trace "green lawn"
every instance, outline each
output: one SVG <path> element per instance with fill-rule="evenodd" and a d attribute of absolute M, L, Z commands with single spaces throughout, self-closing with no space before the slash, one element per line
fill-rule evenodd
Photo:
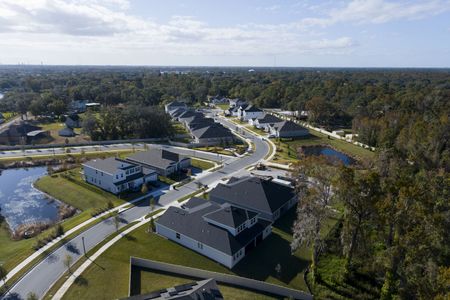
<path fill-rule="evenodd" d="M 5 119 L 5 122 L 7 122 L 18 115 L 17 113 L 13 112 L 3 112 L 2 114 Z"/>
<path fill-rule="evenodd" d="M 218 109 L 219 108 L 223 110 L 225 110 L 229 109 L 230 105 L 229 107 L 229 104 L 217 104 L 215 105 Z"/>
<path fill-rule="evenodd" d="M 76 168 L 64 173 L 74 178 L 75 182 L 70 181 L 62 177 L 61 174 L 56 174 L 52 176 L 46 176 L 42 177 L 35 182 L 35 187 L 57 199 L 61 200 L 61 201 L 84 211 L 91 211 L 96 208 L 105 208 L 110 200 L 115 206 L 125 203 L 125 201 L 111 194 L 85 182 L 81 179 L 80 168 Z"/>
<path fill-rule="evenodd" d="M 214 167 L 215 166 L 214 163 L 208 161 L 196 159 L 197 158 L 191 158 L 191 165 L 196 168 L 203 169 L 201 170 L 206 170 Z"/>
<path fill-rule="evenodd" d="M 233 156 L 235 155 L 231 152 L 227 150 L 223 150 L 225 149 L 222 147 L 216 146 L 213 146 L 209 147 L 201 147 L 193 148 L 193 150 L 198 150 L 202 151 L 215 153 L 225 155 Z"/>
<path fill-rule="evenodd" d="M 175 133 L 176 134 L 189 134 L 185 127 L 181 123 L 177 122 L 173 122 L 172 125 L 173 129 L 174 127 Z"/>
<path fill-rule="evenodd" d="M 84 284 L 72 286 L 64 298 L 69 299 L 109 299 L 125 297 L 128 291 L 129 257 L 133 256 L 219 272 L 235 274 L 239 276 L 248 277 L 305 291 L 307 290 L 303 277 L 303 273 L 309 264 L 310 252 L 307 248 L 300 249 L 291 255 L 290 243 L 292 238 L 291 229 L 295 216 L 295 209 L 294 208 L 274 224 L 273 233 L 235 267 L 231 270 L 199 254 L 155 234 L 146 233 L 147 226 L 143 226 L 122 239 L 100 256 L 82 275 Z M 336 220 L 330 219 L 324 231 L 325 232 L 334 224 Z M 275 268 L 277 264 L 281 264 L 281 275 L 276 274 Z M 149 286 L 148 290 L 154 290 L 153 286 Z M 114 285 L 107 284 L 114 281 Z"/>
<path fill-rule="evenodd" d="M 279 163 L 287 163 L 297 161 L 297 148 L 301 146 L 328 145 L 335 149 L 351 156 L 360 161 L 365 161 L 373 159 L 375 155 L 375 153 L 369 150 L 363 148 L 344 141 L 331 138 L 329 139 L 326 135 L 310 130 L 311 136 L 303 138 L 292 139 L 281 139 L 279 142 L 275 139 L 272 140 L 275 144 L 277 148 L 277 153 L 273 160 Z"/>

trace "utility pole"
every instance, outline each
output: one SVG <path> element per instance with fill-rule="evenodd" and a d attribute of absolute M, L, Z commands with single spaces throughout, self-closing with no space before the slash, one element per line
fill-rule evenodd
<path fill-rule="evenodd" d="M 86 254 L 85 243 L 84 236 L 82 236 L 82 241 L 83 247 L 84 255 L 87 256 Z"/>

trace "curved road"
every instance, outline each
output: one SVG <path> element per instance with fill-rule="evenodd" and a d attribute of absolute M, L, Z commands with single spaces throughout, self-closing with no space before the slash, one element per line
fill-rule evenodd
<path fill-rule="evenodd" d="M 39 263 L 17 282 L 2 299 L 26 299 L 27 295 L 31 292 L 35 293 L 39 298 L 43 297 L 48 289 L 65 273 L 66 267 L 63 262 L 65 256 L 68 255 L 72 256 L 74 263 L 84 254 L 82 238 L 84 238 L 86 252 L 87 252 L 101 242 L 107 237 L 116 231 L 115 224 L 111 218 L 97 224 L 71 240 L 50 254 L 49 256 Z M 171 190 L 159 196 L 155 210 L 162 206 L 168 205 L 180 198 L 190 194 L 198 189 L 198 183 L 200 182 L 205 185 L 212 186 L 218 182 L 223 178 L 238 175 L 248 166 L 254 164 L 263 159 L 270 149 L 265 141 L 253 134 L 246 132 L 245 137 L 253 141 L 255 146 L 253 152 L 249 155 L 238 158 L 230 158 L 224 161 L 224 166 L 217 171 L 206 174 L 199 179 L 189 183 L 175 190 Z M 121 213 L 120 212 L 121 227 L 142 217 L 150 213 L 149 203 L 144 202 Z M 218 119 L 221 123 L 230 128 L 235 129 L 236 125 L 224 119 Z"/>

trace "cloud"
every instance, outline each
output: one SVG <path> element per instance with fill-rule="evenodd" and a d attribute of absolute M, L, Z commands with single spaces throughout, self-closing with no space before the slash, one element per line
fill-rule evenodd
<path fill-rule="evenodd" d="M 297 25 L 302 26 L 328 26 L 339 23 L 369 23 L 378 24 L 403 19 L 411 20 L 414 19 L 420 19 L 440 14 L 450 10 L 450 1 L 446 0 L 439 0 L 414 2 L 408 1 L 396 2 L 380 0 L 353 0 L 343 7 L 332 9 L 328 12 L 326 17 L 318 18 L 307 18 L 300 21 Z"/>

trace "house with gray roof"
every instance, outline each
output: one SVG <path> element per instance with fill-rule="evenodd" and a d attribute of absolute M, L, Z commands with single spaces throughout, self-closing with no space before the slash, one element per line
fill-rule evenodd
<path fill-rule="evenodd" d="M 235 205 L 226 203 L 220 204 L 212 201 L 208 201 L 198 198 L 193 198 L 180 208 L 176 207 L 169 207 L 163 215 L 155 222 L 157 233 L 173 241 L 216 261 L 225 266 L 231 269 L 246 256 L 246 254 L 266 238 L 271 232 L 271 222 L 260 218 L 258 213 L 249 209 L 244 209 Z"/>
<path fill-rule="evenodd" d="M 81 126 L 81 120 L 79 116 L 80 115 L 75 114 L 71 114 L 66 117 L 65 123 L 66 127 L 71 128 L 80 128 Z"/>
<path fill-rule="evenodd" d="M 144 183 L 157 180 L 157 174 L 155 170 L 143 167 L 137 164 L 134 164 L 121 159 L 111 157 L 111 158 L 91 160 L 83 164 L 83 176 L 85 181 L 111 193 L 116 194 L 126 191 L 133 190 L 139 190 Z"/>
<path fill-rule="evenodd" d="M 290 121 L 283 121 L 283 122 L 272 124 L 269 125 L 269 133 L 274 136 L 277 137 L 299 137 L 308 136 L 309 132 L 307 128 L 301 126 L 294 122 Z"/>
<path fill-rule="evenodd" d="M 187 107 L 186 103 L 178 101 L 174 101 L 165 105 L 165 111 L 166 113 L 170 113 L 172 111 L 176 109 L 181 108 L 187 109 Z"/>
<path fill-rule="evenodd" d="M 211 279 L 207 279 L 199 281 L 176 286 L 151 292 L 146 294 L 140 295 L 134 295 L 130 297 L 121 299 L 124 300 L 191 300 L 222 300 L 224 299 L 214 279 L 210 278 Z"/>
<path fill-rule="evenodd" d="M 170 116 L 174 119 L 177 119 L 178 117 L 179 116 L 187 110 L 188 109 L 184 108 L 180 107 L 181 108 L 178 108 L 169 112 Z"/>
<path fill-rule="evenodd" d="M 219 183 L 209 194 L 210 201 L 221 204 L 228 203 L 232 205 L 257 212 L 261 218 L 274 222 L 282 215 L 297 203 L 297 195 L 292 187 L 275 182 L 270 179 L 265 179 L 257 177 L 246 176 L 241 178 L 232 178 L 227 184 Z"/>
<path fill-rule="evenodd" d="M 192 130 L 191 133 L 194 139 L 195 143 L 206 145 L 215 145 L 220 144 L 233 143 L 235 138 L 229 129 L 218 123 L 215 123 L 208 126 L 199 126 Z"/>
<path fill-rule="evenodd" d="M 257 128 L 262 129 L 268 132 L 269 131 L 269 127 L 272 123 L 273 126 L 273 124 L 282 122 L 283 121 L 279 118 L 273 115 L 269 114 L 265 114 L 264 117 L 260 118 L 251 119 L 249 120 L 249 124 L 254 126 Z"/>
<path fill-rule="evenodd" d="M 69 127 L 65 127 L 64 129 L 58 131 L 58 135 L 62 137 L 74 137 L 76 135 L 73 129 Z"/>
<path fill-rule="evenodd" d="M 33 134 L 39 131 L 42 131 L 42 127 L 36 126 L 31 124 L 27 122 L 21 122 L 17 124 L 16 123 L 12 124 L 7 127 L 0 130 L 0 144 L 24 144 L 32 142 L 35 138 Z M 27 135 L 30 134 L 32 135 Z"/>
<path fill-rule="evenodd" d="M 191 159 L 186 156 L 180 155 L 176 153 L 162 149 L 153 148 L 146 151 L 136 153 L 126 158 L 126 161 L 135 164 L 148 168 L 155 170 L 159 175 L 166 176 L 170 175 L 183 169 L 188 168 L 191 164 Z"/>
<path fill-rule="evenodd" d="M 260 109 L 254 105 L 249 105 L 246 107 L 242 107 L 244 106 L 239 107 L 237 115 L 242 121 L 248 121 L 249 119 L 256 118 L 261 118 L 265 115 L 264 114 L 263 110 Z"/>

